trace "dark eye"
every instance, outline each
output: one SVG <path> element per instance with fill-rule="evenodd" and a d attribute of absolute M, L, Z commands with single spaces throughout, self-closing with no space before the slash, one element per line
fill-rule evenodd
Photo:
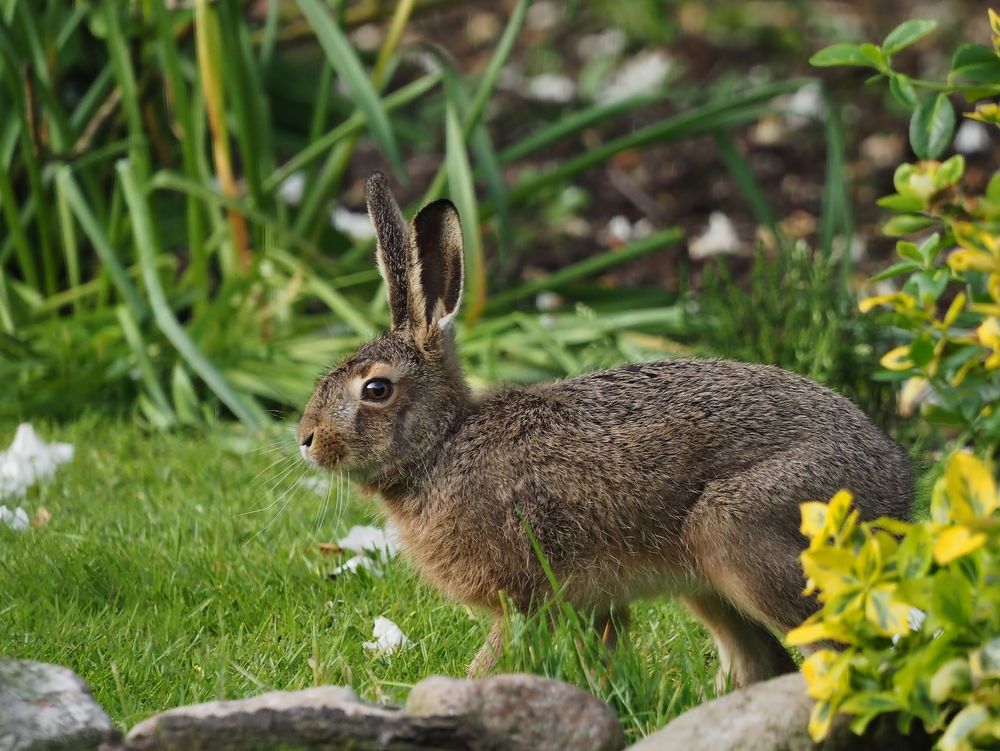
<path fill-rule="evenodd" d="M 393 385 L 390 380 L 383 378 L 375 378 L 367 381 L 364 385 L 362 391 L 362 399 L 372 401 L 383 401 L 389 398 L 393 392 Z"/>

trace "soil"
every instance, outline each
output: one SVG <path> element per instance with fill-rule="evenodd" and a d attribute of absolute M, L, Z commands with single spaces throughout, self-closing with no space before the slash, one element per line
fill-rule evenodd
<path fill-rule="evenodd" d="M 856 235 L 852 250 L 862 275 L 885 266 L 895 243 L 879 234 L 878 225 L 888 215 L 874 203 L 878 197 L 892 192 L 892 173 L 899 162 L 914 159 L 907 142 L 907 113 L 890 98 L 884 81 L 866 87 L 869 70 L 841 68 L 819 69 L 808 66 L 810 54 L 838 39 L 879 39 L 907 17 L 938 18 L 940 29 L 897 57 L 902 70 L 941 81 L 947 73 L 948 51 L 967 41 L 988 43 L 987 3 L 951 0 L 918 6 L 907 0 L 874 0 L 854 3 L 753 2 L 749 3 L 662 2 L 662 26 L 650 25 L 646 40 L 631 32 L 622 59 L 660 50 L 681 73 L 666 86 L 668 97 L 680 94 L 687 102 L 668 98 L 626 117 L 617 118 L 523 160 L 503 174 L 510 186 L 524 169 L 544 170 L 595 145 L 691 107 L 722 81 L 777 81 L 811 75 L 827 85 L 844 124 L 847 179 Z M 727 259 L 739 276 L 762 237 L 751 209 L 721 161 L 714 137 L 706 136 L 621 154 L 610 162 L 580 174 L 572 180 L 589 198 L 573 219 L 548 220 L 543 206 L 521 206 L 512 214 L 521 242 L 509 272 L 518 277 L 555 269 L 621 243 L 606 230 L 612 218 L 645 219 L 656 229 L 679 225 L 691 238 L 704 233 L 712 212 L 721 211 L 733 222 L 744 256 Z M 816 245 L 827 170 L 827 145 L 823 116 L 795 125 L 776 112 L 757 123 L 728 132 L 751 168 L 786 236 Z M 558 3 L 539 0 L 532 11 L 509 62 L 523 77 L 554 70 L 575 80 L 584 69 L 577 47 L 583 37 L 607 30 L 610 18 L 618 18 L 610 3 Z M 433 43 L 447 50 L 462 73 L 474 75 L 484 69 L 514 2 L 437 2 L 415 14 L 403 43 Z M 488 108 L 488 127 L 497 150 L 584 104 L 575 100 L 560 105 L 530 99 L 519 86 L 502 86 Z M 703 261 L 691 262 L 683 245 L 626 264 L 604 280 L 609 284 L 677 286 L 680 273 L 697 279 Z M 967 156 L 967 185 L 980 188 L 998 167 L 1000 140 L 991 132 L 989 147 Z M 427 152 L 408 160 L 411 184 L 401 198 L 415 200 L 440 164 L 441 153 Z M 357 160 L 350 195 L 361 196 L 362 167 L 379 158 L 372 153 Z M 377 40 L 385 24 L 384 20 L 353 31 Z M 487 249 L 495 248 L 494 236 L 487 232 Z"/>

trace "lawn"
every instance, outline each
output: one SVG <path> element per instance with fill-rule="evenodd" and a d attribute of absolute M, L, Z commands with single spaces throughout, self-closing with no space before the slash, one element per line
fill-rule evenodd
<path fill-rule="evenodd" d="M 401 558 L 391 560 L 380 577 L 364 572 L 327 577 L 345 556 L 323 554 L 319 544 L 339 540 L 353 524 L 381 523 L 375 503 L 356 496 L 345 484 L 313 474 L 299 461 L 287 426 L 266 440 L 232 425 L 178 435 L 138 431 L 131 423 L 88 416 L 68 425 L 35 424 L 45 439 L 73 442 L 76 457 L 49 484 L 31 489 L 24 505 L 33 516 L 43 506 L 52 514 L 49 523 L 21 534 L 0 527 L 0 655 L 66 664 L 84 678 L 116 724 L 124 730 L 151 713 L 180 704 L 330 683 L 348 685 L 368 699 L 400 703 L 411 685 L 429 674 L 462 675 L 489 628 L 483 616 L 447 601 L 420 582 Z M 564 618 L 552 637 L 539 620 L 516 620 L 511 651 L 501 667 L 543 672 L 593 687 L 615 705 L 632 734 L 647 733 L 700 699 L 714 671 L 714 656 L 707 634 L 676 604 L 666 601 L 639 605 L 630 644 L 606 668 L 591 639 Z M 387 658 L 365 651 L 377 615 L 396 622 L 414 644 Z M 321 477 L 330 496 L 297 481 L 306 476 Z M 15 426 L 0 427 L 0 445 L 8 445 Z"/>

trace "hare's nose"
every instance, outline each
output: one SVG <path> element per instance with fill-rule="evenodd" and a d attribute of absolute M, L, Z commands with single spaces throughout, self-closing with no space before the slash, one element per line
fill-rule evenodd
<path fill-rule="evenodd" d="M 310 453 L 310 448 L 313 441 L 314 433 L 311 431 L 305 436 L 300 444 L 300 454 L 305 461 L 310 462 L 314 461 Z"/>

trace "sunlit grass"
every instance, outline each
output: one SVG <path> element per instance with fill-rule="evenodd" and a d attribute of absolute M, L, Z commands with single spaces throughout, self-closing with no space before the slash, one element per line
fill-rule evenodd
<path fill-rule="evenodd" d="M 322 554 L 319 543 L 336 541 L 352 524 L 378 521 L 373 503 L 351 495 L 347 484 L 334 478 L 329 496 L 297 484 L 307 471 L 294 454 L 289 431 L 269 445 L 241 429 L 225 427 L 197 433 L 161 434 L 139 431 L 125 423 L 88 417 L 68 426 L 35 424 L 45 438 L 74 442 L 77 455 L 50 484 L 31 490 L 24 504 L 33 516 L 42 505 L 53 515 L 47 525 L 19 535 L 0 526 L 0 655 L 66 664 L 85 679 L 118 726 L 126 728 L 151 713 L 183 703 L 247 696 L 273 689 L 298 689 L 324 683 L 347 684 L 369 699 L 401 703 L 411 685 L 431 673 L 462 676 L 489 628 L 483 616 L 446 600 L 420 582 L 401 558 L 390 562 L 381 578 L 365 573 L 326 578 L 341 558 Z M 609 699 L 633 734 L 651 730 L 701 698 L 714 660 L 705 632 L 675 603 L 640 604 L 627 646 L 614 656 L 610 673 L 586 626 L 569 615 L 552 632 L 540 618 L 517 620 L 504 669 L 531 670 L 573 681 Z M 374 657 L 362 648 L 378 615 L 392 619 L 415 644 L 389 658 Z M 0 428 L 0 446 L 9 443 L 14 425 Z"/>

